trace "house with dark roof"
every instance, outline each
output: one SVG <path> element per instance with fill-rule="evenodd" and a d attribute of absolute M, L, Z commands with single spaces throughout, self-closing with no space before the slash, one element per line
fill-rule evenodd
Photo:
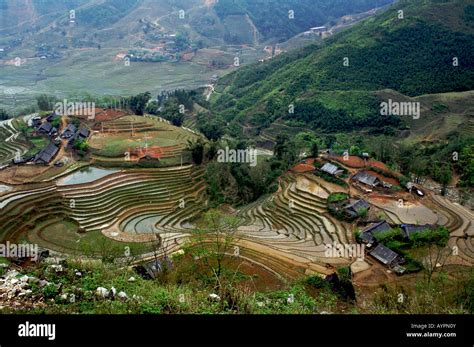
<path fill-rule="evenodd" d="M 51 123 L 45 122 L 38 128 L 38 133 L 43 134 L 45 134 L 49 136 L 56 136 L 57 134 L 57 129 L 54 127 L 53 127 Z"/>
<path fill-rule="evenodd" d="M 83 140 L 87 139 L 90 135 L 90 130 L 89 130 L 85 128 L 82 128 L 78 131 L 77 136 L 79 140 Z"/>
<path fill-rule="evenodd" d="M 63 132 L 61 136 L 62 138 L 67 139 L 71 138 L 76 133 L 77 129 L 75 125 L 71 123 L 70 122 Z"/>
<path fill-rule="evenodd" d="M 366 228 L 362 231 L 359 237 L 364 243 L 370 244 L 374 244 L 376 243 L 376 239 L 374 235 L 375 234 L 384 234 L 384 233 L 392 230 L 390 225 L 385 221 L 384 220 L 376 223 L 373 223 Z"/>
<path fill-rule="evenodd" d="M 386 247 L 381 244 L 378 244 L 369 254 L 383 264 L 387 266 L 391 266 L 391 265 L 396 263 L 397 258 L 399 258 L 399 256 L 397 253 Z"/>
<path fill-rule="evenodd" d="M 345 212 L 351 217 L 357 218 L 359 215 L 362 210 L 369 210 L 370 206 L 366 201 L 362 199 L 359 199 L 352 202 L 344 207 Z"/>
<path fill-rule="evenodd" d="M 74 145 L 76 141 L 83 141 L 87 139 L 90 135 L 90 130 L 89 130 L 85 128 L 81 128 L 80 130 L 75 133 L 73 137 L 70 138 L 67 144 L 67 148 L 72 148 Z"/>
<path fill-rule="evenodd" d="M 41 125 L 38 129 L 38 132 L 41 134 L 49 134 L 53 128 L 53 127 L 50 123 L 46 122 L 42 124 Z"/>
<path fill-rule="evenodd" d="M 381 184 L 381 182 L 379 178 L 368 173 L 364 171 L 360 171 L 355 175 L 351 178 L 354 180 L 371 187 L 375 187 Z"/>
<path fill-rule="evenodd" d="M 335 165 L 330 163 L 326 163 L 319 169 L 322 171 L 329 174 L 334 176 L 338 176 L 344 173 L 344 171 L 340 169 Z"/>
<path fill-rule="evenodd" d="M 427 225 L 429 224 L 423 225 L 403 224 L 400 226 L 401 228 L 405 238 L 410 239 L 414 234 L 429 230 L 434 230 L 438 227 L 435 225 Z"/>
<path fill-rule="evenodd" d="M 40 127 L 42 122 L 41 123 L 41 119 L 40 117 L 36 117 L 32 119 L 32 125 L 34 128 L 38 128 Z"/>
<path fill-rule="evenodd" d="M 51 122 L 61 116 L 58 115 L 54 112 L 52 113 L 46 117 L 46 121 L 49 122 Z"/>
<path fill-rule="evenodd" d="M 47 146 L 41 151 L 37 154 L 33 160 L 35 164 L 42 165 L 46 165 L 50 163 L 54 158 L 58 152 L 59 148 L 53 144 L 50 144 Z"/>

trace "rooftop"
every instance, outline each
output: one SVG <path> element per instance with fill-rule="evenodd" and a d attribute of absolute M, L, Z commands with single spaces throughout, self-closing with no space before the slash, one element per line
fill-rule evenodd
<path fill-rule="evenodd" d="M 381 244 L 378 244 L 369 254 L 378 260 L 385 265 L 390 265 L 398 256 L 398 254 L 386 247 Z"/>

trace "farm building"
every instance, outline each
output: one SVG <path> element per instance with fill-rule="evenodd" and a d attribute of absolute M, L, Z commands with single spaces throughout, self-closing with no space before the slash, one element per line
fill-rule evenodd
<path fill-rule="evenodd" d="M 70 123 L 63 132 L 61 136 L 62 138 L 67 139 L 71 138 L 75 134 L 77 129 L 76 128 L 74 124 Z"/>
<path fill-rule="evenodd" d="M 348 205 L 344 207 L 345 212 L 350 216 L 353 217 L 358 217 L 361 210 L 366 210 L 370 209 L 370 205 L 364 200 L 363 199 L 359 199 L 354 201 Z"/>
<path fill-rule="evenodd" d="M 376 240 L 374 236 L 375 233 L 383 233 L 391 230 L 391 226 L 385 221 L 379 221 L 381 222 L 373 223 L 366 228 L 361 232 L 360 239 L 364 242 L 369 244 L 373 244 L 377 241 Z"/>
<path fill-rule="evenodd" d="M 76 135 L 78 135 L 77 136 L 79 140 L 83 140 L 87 139 L 90 135 L 90 130 L 89 130 L 85 128 L 81 128 Z"/>
<path fill-rule="evenodd" d="M 35 164 L 41 164 L 45 165 L 50 163 L 59 151 L 59 148 L 53 144 L 49 144 L 49 145 L 36 155 L 33 161 L 34 161 Z"/>
<path fill-rule="evenodd" d="M 407 239 L 410 239 L 412 235 L 416 234 L 417 233 L 429 230 L 434 230 L 438 226 L 434 225 L 418 225 L 406 224 L 402 224 L 401 227 L 402 230 L 404 235 Z"/>
<path fill-rule="evenodd" d="M 330 163 L 326 163 L 326 164 L 322 166 L 320 170 L 331 175 L 336 176 L 341 175 L 344 171 L 339 169 L 337 166 Z"/>
<path fill-rule="evenodd" d="M 89 130 L 85 128 L 82 128 L 76 132 L 69 140 L 67 144 L 67 148 L 71 148 L 77 140 L 78 141 L 83 141 L 87 139 L 90 135 L 90 130 Z"/>
<path fill-rule="evenodd" d="M 353 180 L 355 180 L 363 184 L 367 185 L 371 187 L 375 187 L 381 184 L 381 181 L 375 176 L 371 175 L 366 172 L 362 171 L 357 173 L 357 174 L 353 176 Z"/>
<path fill-rule="evenodd" d="M 369 254 L 375 258 L 383 264 L 389 266 L 395 262 L 399 256 L 397 253 L 386 247 L 381 244 L 378 244 Z"/>
<path fill-rule="evenodd" d="M 51 122 L 59 117 L 59 115 L 58 115 L 54 112 L 52 113 L 46 117 L 46 121 L 49 122 Z"/>
<path fill-rule="evenodd" d="M 53 128 L 53 127 L 50 123 L 46 122 L 47 123 L 43 123 L 38 129 L 38 132 L 44 134 L 49 134 Z"/>

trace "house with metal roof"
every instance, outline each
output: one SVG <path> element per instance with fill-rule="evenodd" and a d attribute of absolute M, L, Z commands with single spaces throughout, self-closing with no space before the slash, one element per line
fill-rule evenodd
<path fill-rule="evenodd" d="M 70 122 L 63 132 L 61 136 L 62 138 L 67 139 L 71 138 L 76 133 L 77 129 L 75 125 L 71 123 Z"/>
<path fill-rule="evenodd" d="M 429 225 L 427 224 L 423 225 L 403 224 L 400 226 L 401 228 L 405 238 L 410 239 L 414 234 L 430 230 L 434 230 L 438 227 L 435 225 Z"/>
<path fill-rule="evenodd" d="M 378 177 L 372 175 L 364 171 L 361 171 L 352 177 L 352 179 L 366 185 L 373 187 L 375 187 L 381 184 L 381 182 Z"/>
<path fill-rule="evenodd" d="M 330 163 L 327 163 L 323 165 L 320 170 L 331 175 L 336 176 L 341 175 L 344 171 L 340 169 L 335 165 Z"/>
<path fill-rule="evenodd" d="M 384 220 L 379 222 L 370 224 L 369 226 L 362 231 L 359 237 L 363 242 L 368 244 L 372 244 L 376 243 L 376 239 L 374 235 L 375 234 L 383 234 L 392 230 L 391 226 Z"/>
<path fill-rule="evenodd" d="M 50 163 L 54 158 L 58 152 L 59 148 L 53 144 L 50 144 L 47 146 L 41 151 L 37 154 L 33 160 L 35 164 L 37 164 L 42 165 L 40 164 L 46 165 Z"/>
<path fill-rule="evenodd" d="M 344 209 L 347 214 L 352 217 L 358 217 L 361 211 L 370 209 L 370 205 L 364 200 L 362 199 L 358 199 L 345 206 Z"/>
<path fill-rule="evenodd" d="M 38 132 L 44 134 L 49 134 L 53 128 L 53 127 L 50 123 L 46 122 L 42 124 L 41 125 L 38 129 Z"/>
<path fill-rule="evenodd" d="M 89 130 L 85 128 L 82 128 L 78 131 L 77 136 L 80 140 L 84 140 L 87 139 L 90 135 L 90 130 Z"/>
<path fill-rule="evenodd" d="M 389 266 L 396 261 L 399 256 L 397 253 L 386 247 L 381 244 L 378 244 L 369 254 L 383 264 Z"/>

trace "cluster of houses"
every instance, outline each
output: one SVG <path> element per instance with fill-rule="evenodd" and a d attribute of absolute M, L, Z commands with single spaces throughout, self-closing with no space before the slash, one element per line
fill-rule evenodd
<path fill-rule="evenodd" d="M 389 189 L 393 187 L 390 183 L 384 181 L 367 171 L 362 170 L 352 176 L 351 180 L 357 183 L 361 189 L 367 193 L 373 192 L 371 191 L 376 188 Z M 328 162 L 323 165 L 319 170 L 331 176 L 338 177 L 344 174 L 344 171 L 334 164 Z M 406 187 L 409 191 L 417 194 L 418 196 L 423 197 L 424 195 L 422 191 L 411 182 L 409 182 Z"/>
<path fill-rule="evenodd" d="M 406 262 L 404 258 L 394 251 L 378 242 L 375 234 L 381 236 L 394 230 L 390 224 L 383 220 L 378 222 L 373 223 L 363 230 L 359 236 L 359 238 L 367 247 L 371 256 L 390 269 L 398 274 L 403 274 L 406 270 L 402 265 Z M 434 230 L 437 225 L 424 225 L 403 224 L 397 225 L 401 230 L 403 239 L 411 239 L 414 234 L 428 230 Z"/>
<path fill-rule="evenodd" d="M 20 165 L 30 163 L 37 165 L 48 165 L 55 158 L 59 151 L 62 142 L 61 139 L 65 139 L 68 140 L 67 147 L 71 147 L 77 141 L 82 141 L 87 139 L 90 135 L 90 130 L 85 128 L 77 129 L 75 125 L 71 123 L 65 128 L 63 132 L 59 135 L 59 130 L 53 126 L 52 122 L 61 117 L 53 112 L 43 120 L 41 117 L 34 117 L 28 125 L 34 128 L 37 134 L 47 136 L 53 141 L 50 143 L 38 153 L 34 156 L 29 158 L 14 158 L 11 162 L 15 165 Z"/>
<path fill-rule="evenodd" d="M 62 133 L 61 136 L 62 139 L 68 140 L 67 144 L 67 148 L 72 148 L 72 147 L 76 141 L 80 142 L 86 140 L 90 135 L 90 130 L 86 128 L 82 128 L 78 129 L 77 128 L 74 124 L 70 123 L 69 123 Z"/>
<path fill-rule="evenodd" d="M 52 122 L 59 118 L 60 116 L 53 112 L 54 113 L 52 113 L 46 117 L 44 121 L 40 117 L 36 117 L 32 119 L 30 124 L 27 124 L 30 126 L 34 128 L 38 134 L 45 135 L 46 135 L 52 138 L 58 135 L 58 129 L 54 126 L 53 126 Z"/>

